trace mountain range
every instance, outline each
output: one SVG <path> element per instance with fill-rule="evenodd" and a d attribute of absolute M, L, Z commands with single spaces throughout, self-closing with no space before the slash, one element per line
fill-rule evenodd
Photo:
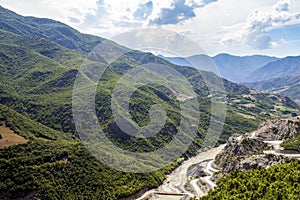
<path fill-rule="evenodd" d="M 300 86 L 300 56 L 294 56 L 292 57 L 288 57 L 284 58 L 272 63 L 270 63 L 259 69 L 250 74 L 251 80 L 253 81 L 244 83 L 243 84 L 251 88 L 258 90 L 280 94 L 289 97 L 298 103 L 300 99 L 299 84 Z"/>
<path fill-rule="evenodd" d="M 248 79 L 252 82 L 262 81 L 289 76 L 296 75 L 294 74 L 300 73 L 300 56 L 295 56 L 293 57 L 287 57 L 279 60 L 275 62 L 272 62 L 256 70 L 250 74 Z"/>
<path fill-rule="evenodd" d="M 182 66 L 188 66 L 207 71 L 212 71 L 224 78 L 231 81 L 245 85 L 250 88 L 266 92 L 287 96 L 299 103 L 300 97 L 299 87 L 300 83 L 299 81 L 300 67 L 300 56 L 290 56 L 283 58 L 277 58 L 273 57 L 256 55 L 252 56 L 235 56 L 227 54 L 220 54 L 213 57 L 210 57 L 206 55 L 197 55 L 185 58 L 177 57 L 167 57 L 159 56 L 174 64 Z M 192 63 L 201 63 L 201 66 L 196 66 Z"/>
<path fill-rule="evenodd" d="M 248 56 L 235 56 L 228 54 L 221 53 L 213 57 L 210 57 L 206 55 L 196 55 L 185 58 L 177 57 L 162 57 L 167 60 L 177 65 L 194 67 L 201 70 L 211 71 L 215 68 L 217 68 L 219 72 L 220 76 L 226 79 L 237 83 L 241 82 L 245 82 L 251 78 L 250 74 L 269 63 L 271 63 L 279 60 L 278 58 L 274 57 L 258 55 Z M 193 66 L 194 62 L 202 64 L 199 66 Z"/>
<path fill-rule="evenodd" d="M 0 109 L 0 129 L 22 137 L 24 143 L 18 144 L 8 138 L 3 139 L 12 145 L 0 147 L 0 199 L 122 199 L 144 190 L 157 187 L 169 172 L 174 169 L 186 158 L 196 154 L 201 147 L 211 118 L 211 109 L 210 94 L 203 78 L 199 72 L 193 68 L 186 66 L 178 66 L 152 54 L 128 49 L 112 41 L 100 37 L 83 34 L 65 24 L 53 20 L 21 16 L 0 6 Z M 151 138 L 138 138 L 129 136 L 121 130 L 114 121 L 113 113 L 110 108 L 112 92 L 118 81 L 125 73 L 139 65 L 150 63 L 163 64 L 176 70 L 190 82 L 196 94 L 200 109 L 200 116 L 196 137 L 193 143 L 181 159 L 175 160 L 160 170 L 143 174 L 139 174 L 122 172 L 111 169 L 95 159 L 87 150 L 80 140 L 76 132 L 72 110 L 72 94 L 74 82 L 78 74 L 83 76 L 85 81 L 93 81 L 93 74 L 78 70 L 84 61 L 94 66 L 102 66 L 107 64 L 103 58 L 105 54 L 118 54 L 126 52 L 106 69 L 97 89 L 95 97 L 95 109 L 99 123 L 109 138 L 119 147 L 132 152 L 148 152 L 156 150 L 162 147 L 172 140 L 180 122 L 180 102 L 189 100 L 178 99 L 169 87 L 154 85 L 146 85 L 137 89 L 130 100 L 130 117 L 141 126 L 148 124 L 150 120 L 148 114 L 151 107 L 156 104 L 160 104 L 165 108 L 167 115 L 166 123 L 162 130 Z M 286 117 L 299 115 L 299 108 L 297 104 L 287 97 L 274 94 L 262 93 L 223 79 L 227 101 L 227 113 L 223 131 L 217 143 L 224 143 L 229 136 L 237 132 L 244 133 L 254 131 L 261 121 L 273 117 Z M 101 43 L 105 44 L 106 51 L 99 54 L 88 54 L 91 50 Z M 261 64 L 278 58 L 259 57 L 258 61 L 251 61 L 249 65 Z M 210 72 L 201 72 L 210 80 L 209 84 L 213 85 L 217 75 Z M 127 159 L 106 151 L 104 153 L 117 160 Z M 128 156 L 128 163 L 134 165 L 132 161 Z M 125 82 L 129 88 L 131 82 Z M 6 136 L 1 131 L 2 139 Z M 179 82 L 175 87 L 181 87 Z M 220 60 L 225 59 L 221 55 Z"/>
<path fill-rule="evenodd" d="M 273 78 L 268 80 L 256 82 L 252 82 L 242 83 L 245 85 L 251 88 L 262 91 L 275 93 L 290 97 L 292 99 L 296 102 L 300 102 L 300 93 L 299 89 L 300 85 L 300 74 L 296 72 L 296 74 L 290 76 L 286 76 L 278 78 Z"/>

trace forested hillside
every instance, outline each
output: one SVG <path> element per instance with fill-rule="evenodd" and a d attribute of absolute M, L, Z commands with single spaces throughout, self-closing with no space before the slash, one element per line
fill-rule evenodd
<path fill-rule="evenodd" d="M 208 200 L 231 199 L 278 199 L 295 200 L 299 199 L 300 187 L 299 178 L 300 180 L 300 163 L 298 160 L 285 164 L 273 166 L 267 169 L 263 169 L 251 170 L 244 172 L 239 171 L 235 171 L 231 172 L 228 176 L 223 178 L 218 181 L 218 187 L 215 189 L 209 192 L 208 196 L 200 198 L 202 200 Z"/>
<path fill-rule="evenodd" d="M 141 64 L 151 63 L 162 64 L 175 69 L 190 81 L 196 94 L 200 109 L 200 117 L 196 137 L 194 142 L 183 157 L 194 155 L 202 145 L 211 116 L 210 94 L 201 75 L 196 69 L 174 65 L 149 53 L 129 50 L 115 43 L 98 37 L 82 34 L 64 24 L 48 19 L 42 19 L 30 17 L 23 17 L 0 7 L 0 78 L 0 124 L 26 139 L 26 143 L 0 148 L 0 199 L 20 199 L 24 198 L 57 199 L 118 199 L 129 196 L 141 190 L 158 186 L 163 180 L 165 175 L 182 161 L 182 158 L 174 161 L 164 168 L 155 172 L 143 174 L 124 173 L 108 168 L 95 159 L 86 149 L 79 139 L 75 129 L 72 111 L 72 92 L 75 79 L 84 60 L 95 65 L 106 65 L 102 57 L 86 54 L 98 44 L 106 40 L 106 47 L 109 53 L 128 52 L 108 66 L 97 88 L 95 107 L 99 122 L 111 140 L 121 148 L 135 152 L 149 152 L 162 147 L 170 141 L 177 130 L 180 119 L 179 101 L 168 87 L 159 85 L 148 85 L 137 89 L 130 101 L 130 111 L 133 119 L 142 125 L 149 123 L 148 111 L 152 105 L 159 103 L 165 108 L 168 116 L 163 130 L 153 137 L 148 139 L 131 137 L 120 131 L 113 121 L 112 113 L 110 106 L 112 91 L 118 80 L 129 70 Z M 271 117 L 291 116 L 299 112 L 298 106 L 288 98 L 275 95 L 263 94 L 239 85 L 224 80 L 228 103 L 227 112 L 224 129 L 217 143 L 222 143 L 232 134 L 236 132 L 242 133 L 249 132 L 255 129 L 261 120 Z M 212 81 L 217 77 L 213 74 L 205 72 Z M 85 76 L 87 81 L 91 81 L 89 76 Z"/>

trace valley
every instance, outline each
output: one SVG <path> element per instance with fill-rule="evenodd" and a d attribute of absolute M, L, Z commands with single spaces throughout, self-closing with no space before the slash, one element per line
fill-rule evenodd
<path fill-rule="evenodd" d="M 156 189 L 148 191 L 141 197 L 136 200 L 153 199 L 161 200 L 168 199 L 183 199 L 181 198 L 188 199 L 191 197 L 198 196 L 198 195 L 203 196 L 205 193 L 199 187 L 197 183 L 199 179 L 194 177 L 199 176 L 201 172 L 210 173 L 215 169 L 211 169 L 211 162 L 217 154 L 219 154 L 224 147 L 222 144 L 221 146 L 211 149 L 205 152 L 200 153 L 196 156 L 189 159 L 185 161 L 177 168 L 170 174 L 166 176 L 166 180 Z M 210 183 L 210 176 L 207 176 L 205 181 Z M 193 188 L 193 192 L 186 189 L 187 186 Z"/>
<path fill-rule="evenodd" d="M 165 57 L 161 56 L 162 58 L 167 60 L 174 64 L 193 67 L 202 70 L 207 70 L 209 71 L 215 67 L 219 70 L 220 76 L 228 80 L 245 85 L 250 88 L 267 93 L 279 94 L 290 98 L 299 104 L 300 98 L 299 88 L 300 82 L 299 78 L 300 68 L 300 56 L 288 56 L 284 58 L 280 58 L 256 55 L 252 56 L 236 56 L 225 54 L 219 54 L 213 57 L 210 57 L 206 55 L 196 55 L 184 58 L 182 57 Z"/>
<path fill-rule="evenodd" d="M 245 86 L 237 83 L 248 79 L 247 74 L 266 69 L 262 77 L 252 76 L 250 81 L 259 81 L 277 75 L 268 73 L 269 66 L 274 67 L 285 75 L 290 75 L 298 70 L 298 58 L 279 58 L 268 56 L 235 56 L 223 53 L 212 58 L 220 68 L 222 78 L 207 70 L 209 66 L 202 58 L 208 59 L 204 54 L 190 57 L 198 65 L 196 69 L 185 62 L 183 58 L 169 58 L 128 48 L 108 39 L 83 33 L 61 22 L 49 19 L 23 16 L 0 6 L 0 175 L 0 199 L 10 200 L 19 199 L 59 199 L 63 200 L 76 199 L 130 200 L 135 199 L 143 200 L 150 199 L 164 200 L 171 199 L 209 198 L 215 194 L 215 199 L 229 198 L 226 194 L 242 195 L 259 199 L 261 191 L 268 191 L 273 198 L 281 198 L 280 194 L 267 189 L 270 183 L 285 182 L 283 194 L 288 191 L 292 198 L 296 195 L 297 180 L 300 165 L 297 161 L 300 142 L 299 125 L 300 106 L 290 98 L 282 95 L 289 90 L 282 91 L 277 94 L 259 91 L 256 84 Z M 174 70 L 192 86 L 190 93 L 180 92 L 186 90 L 182 81 L 167 74 L 165 69 L 155 68 L 163 77 L 163 84 L 149 83 L 137 87 L 130 97 L 127 104 L 121 101 L 116 103 L 113 96 L 119 81 L 129 72 L 151 64 Z M 134 131 L 127 133 L 117 122 L 112 104 L 122 111 L 128 109 L 128 115 L 122 116 L 123 121 L 146 128 L 151 122 L 151 114 L 158 116 L 158 120 L 166 122 L 152 137 L 135 137 Z M 84 102 L 78 102 L 84 109 L 74 114 L 74 99 L 83 94 L 87 94 L 92 89 L 83 84 L 79 84 L 80 93 L 74 92 L 74 85 L 78 77 L 82 78 L 80 83 L 91 83 L 95 86 L 93 96 L 89 96 L 87 102 L 93 101 L 92 111 L 96 115 L 90 116 L 91 110 L 85 110 Z M 100 128 L 104 136 L 111 142 L 111 146 L 90 150 L 87 146 L 90 142 L 96 146 Z M 133 171 L 120 170 L 107 166 L 96 157 L 94 152 L 99 153 L 111 163 L 120 163 Z M 176 140 L 173 150 L 164 154 L 156 154 L 147 160 L 151 152 L 159 151 L 170 144 Z M 247 192 L 240 182 L 247 178 L 262 185 L 250 185 Z M 175 159 L 170 159 L 172 153 L 181 150 L 183 145 L 187 150 Z M 134 86 L 130 79 L 124 79 L 122 83 L 125 89 L 130 89 Z M 90 135 L 82 133 L 75 120 L 82 120 L 81 126 L 90 131 Z M 196 106 L 189 106 L 184 116 L 182 104 L 196 102 Z M 282 70 L 278 63 L 290 64 L 289 71 Z M 112 145 L 125 152 L 124 156 L 113 151 Z M 152 170 L 156 163 L 165 163 L 160 169 Z M 143 173 L 132 173 L 138 166 L 144 169 Z M 165 112 L 152 112 L 157 105 Z M 151 76 L 144 75 L 139 79 L 150 80 Z M 137 153 L 140 160 L 134 160 L 131 155 Z M 99 80 L 95 81 L 100 71 L 104 74 Z M 184 146 L 186 138 L 192 141 L 189 145 Z M 298 77 L 281 81 L 290 83 Z M 101 51 L 92 51 L 101 45 Z M 119 56 L 111 62 L 108 58 Z M 166 84 L 172 79 L 173 86 Z M 260 194 L 254 193 L 258 186 Z M 93 122 L 100 126 L 94 129 Z M 293 176 L 285 176 L 290 171 Z M 190 136 L 191 129 L 196 133 Z M 161 117 L 161 113 L 165 113 L 165 118 Z M 222 88 L 217 84 L 222 81 Z M 278 189 L 276 185 L 270 189 Z M 298 93 L 294 88 L 291 92 Z M 157 124 L 149 128 L 156 128 Z"/>
<path fill-rule="evenodd" d="M 297 125 L 293 128 L 289 128 L 287 132 L 283 130 L 279 130 L 279 132 L 274 134 L 273 138 L 269 138 L 265 140 L 264 136 L 270 136 L 264 134 L 271 128 L 272 124 L 267 123 L 284 123 L 285 119 L 280 122 L 280 120 L 275 120 L 272 122 L 268 122 L 261 124 L 259 130 L 243 135 L 232 136 L 228 143 L 201 153 L 185 161 L 169 175 L 167 175 L 166 180 L 156 189 L 150 190 L 136 200 L 147 200 L 145 199 L 153 200 L 182 199 L 198 198 L 207 195 L 209 191 L 214 189 L 216 186 L 216 179 L 220 179 L 218 172 L 222 172 L 222 167 L 218 166 L 220 161 L 218 161 L 216 165 L 216 160 L 223 159 L 222 154 L 227 154 L 231 145 L 242 144 L 232 151 L 242 151 L 242 147 L 243 141 L 252 140 L 260 140 L 267 145 L 255 146 L 253 145 L 261 145 L 256 143 L 247 142 L 248 146 L 245 146 L 246 149 L 257 148 L 253 152 L 246 150 L 241 155 L 239 152 L 235 152 L 236 155 L 250 156 L 252 164 L 245 165 L 248 158 L 241 158 L 246 160 L 238 160 L 243 165 L 235 165 L 232 163 L 233 168 L 225 172 L 227 173 L 232 172 L 234 168 L 239 166 L 242 171 L 259 168 L 256 165 L 263 167 L 261 168 L 267 169 L 272 166 L 284 163 L 283 159 L 296 159 L 300 160 L 300 148 L 296 151 L 292 152 L 283 148 L 280 146 L 284 140 L 271 140 L 280 137 L 289 139 L 295 136 L 286 136 L 298 129 Z M 266 165 L 260 165 L 264 162 L 255 159 L 261 159 L 264 157 L 270 157 L 275 160 L 279 159 L 281 161 L 269 161 L 264 164 Z M 297 123 L 300 122 L 298 117 L 293 119 L 287 119 Z M 226 160 L 226 165 L 230 164 L 231 161 Z M 281 128 L 285 129 L 287 128 L 284 124 Z M 230 155 L 229 160 L 235 157 Z M 275 155 L 274 159 L 271 155 Z M 262 151 L 259 149 L 265 149 Z"/>

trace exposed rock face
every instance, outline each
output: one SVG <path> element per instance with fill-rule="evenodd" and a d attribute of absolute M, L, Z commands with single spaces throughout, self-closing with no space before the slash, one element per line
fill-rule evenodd
<path fill-rule="evenodd" d="M 284 141 L 283 143 L 293 140 L 292 142 L 297 142 L 300 132 L 300 117 L 285 119 L 275 120 L 269 120 L 260 124 L 258 130 L 254 133 L 242 135 L 235 134 L 229 138 L 227 143 L 225 147 L 221 153 L 217 155 L 213 165 L 214 168 L 221 168 L 221 170 L 212 176 L 212 180 L 216 181 L 220 178 L 227 175 L 229 173 L 234 170 L 240 170 L 242 171 L 254 169 L 264 169 L 274 165 L 281 164 L 290 161 L 290 158 L 280 155 L 269 154 L 265 152 L 271 152 L 273 151 L 263 151 L 269 149 L 274 149 L 273 152 L 277 151 L 281 152 L 292 153 L 288 151 L 280 151 L 281 147 L 280 147 L 278 142 Z"/>
<path fill-rule="evenodd" d="M 225 176 L 231 172 L 231 171 L 236 170 L 244 171 L 254 169 L 265 169 L 271 166 L 279 164 L 282 164 L 288 161 L 289 159 L 283 156 L 268 154 L 259 154 L 257 155 L 249 155 L 232 157 L 232 159 L 228 160 L 224 163 L 225 162 L 222 163 L 223 169 L 219 172 L 214 174 L 212 178 L 213 181 L 215 181 L 224 176 Z"/>
<path fill-rule="evenodd" d="M 268 145 L 262 141 L 257 139 L 252 139 L 245 137 L 237 137 L 233 136 L 229 138 L 229 139 L 227 144 L 222 152 L 218 154 L 215 160 L 215 164 L 219 167 L 223 169 L 224 172 L 228 173 L 235 169 L 244 170 L 255 169 L 260 165 L 257 162 L 258 160 L 263 161 L 262 165 L 267 165 L 264 163 L 269 163 L 272 161 L 257 155 L 262 153 L 263 150 L 268 148 Z"/>
<path fill-rule="evenodd" d="M 279 156 L 270 154 L 261 154 L 257 155 L 253 155 L 241 156 L 237 157 L 227 164 L 223 169 L 225 173 L 228 173 L 235 169 L 243 171 L 247 170 L 263 168 L 267 168 L 274 165 L 280 164 L 285 162 L 285 160 L 283 156 Z"/>
<path fill-rule="evenodd" d="M 237 138 L 230 138 L 224 150 L 224 151 L 229 150 L 232 152 L 228 152 L 226 153 L 230 153 L 226 155 L 232 154 L 234 156 L 239 156 L 256 153 L 265 149 L 268 145 L 263 142 L 263 141 L 256 139 L 251 139 L 246 137 L 242 137 L 240 140 Z"/>
<path fill-rule="evenodd" d="M 284 140 L 295 137 L 300 131 L 300 119 L 298 116 L 297 118 L 293 118 L 277 120 L 269 120 L 265 122 L 261 123 L 261 124 L 256 132 L 256 136 L 263 139 L 264 140 Z"/>
<path fill-rule="evenodd" d="M 270 120 L 261 123 L 258 129 L 255 133 L 254 137 L 250 134 L 242 136 L 236 134 L 229 138 L 225 148 L 220 154 L 216 156 L 215 165 L 223 169 L 223 175 L 228 173 L 235 169 L 240 170 L 247 170 L 261 168 L 266 168 L 274 165 L 283 163 L 289 159 L 279 155 L 264 154 L 263 151 L 264 150 L 272 148 L 272 145 L 265 143 L 264 141 L 284 140 L 296 137 L 300 131 L 300 118 L 296 117 L 296 118 L 283 119 L 277 120 Z"/>

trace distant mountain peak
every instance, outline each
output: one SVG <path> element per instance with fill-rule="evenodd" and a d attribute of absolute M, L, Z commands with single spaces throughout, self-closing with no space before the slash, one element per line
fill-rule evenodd
<path fill-rule="evenodd" d="M 249 75 L 247 79 L 250 82 L 254 82 L 267 80 L 281 77 L 290 76 L 300 72 L 300 56 L 289 56 L 282 59 L 271 62 L 260 68 L 256 70 Z"/>
<path fill-rule="evenodd" d="M 238 56 L 232 55 L 225 53 L 221 53 L 213 57 L 210 57 L 204 54 L 194 55 L 187 58 L 175 57 L 162 57 L 172 63 L 177 65 L 195 67 L 198 69 L 202 70 L 215 72 L 215 67 L 220 73 L 221 77 L 234 82 L 245 82 L 248 75 L 257 69 L 271 62 L 277 61 L 278 58 L 261 55 L 245 56 Z M 189 61 L 193 63 L 197 63 L 197 66 L 192 65 Z"/>

